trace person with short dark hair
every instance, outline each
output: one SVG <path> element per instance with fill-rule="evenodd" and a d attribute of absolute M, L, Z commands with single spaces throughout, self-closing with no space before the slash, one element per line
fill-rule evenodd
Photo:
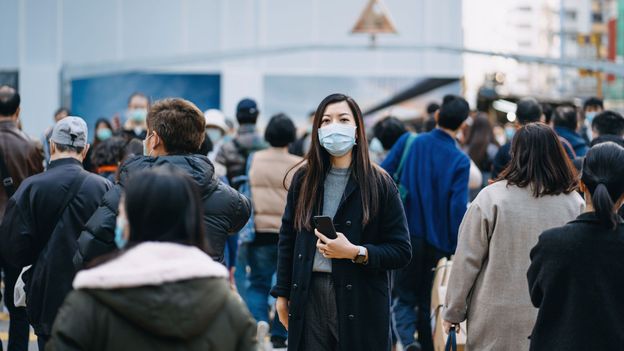
<path fill-rule="evenodd" d="M 99 143 L 91 154 L 91 162 L 94 167 L 94 173 L 98 174 L 112 182 L 116 181 L 117 172 L 121 163 L 129 157 L 136 155 L 141 155 L 142 149 L 141 143 L 135 140 L 129 142 L 125 139 L 121 137 L 113 137 L 111 138 Z M 139 148 L 133 143 L 138 143 Z"/>
<path fill-rule="evenodd" d="M 580 187 L 585 197 L 586 207 L 585 212 L 566 224 L 543 232 L 536 246 L 530 252 L 531 262 L 527 274 L 529 291 L 532 304 L 539 309 L 530 338 L 530 351 L 553 350 L 606 350 L 621 348 L 624 340 L 621 333 L 621 327 L 624 323 L 624 301 L 621 297 L 624 286 L 624 260 L 624 222 L 616 210 L 624 201 L 624 148 L 612 142 L 605 142 L 592 147 L 587 153 L 583 165 Z"/>
<path fill-rule="evenodd" d="M 409 265 L 397 272 L 394 290 L 397 297 L 394 307 L 394 317 L 397 333 L 402 343 L 409 350 L 418 350 L 418 344 L 413 336 L 418 329 L 418 341 L 422 350 L 429 351 L 433 350 L 430 318 L 430 304 L 433 279 L 433 269 L 440 258 L 451 255 L 455 250 L 459 225 L 467 208 L 470 161 L 467 155 L 459 149 L 455 139 L 457 133 L 467 119 L 470 110 L 466 100 L 459 96 L 449 95 L 444 97 L 442 105 L 435 115 L 438 127 L 431 132 L 422 134 L 415 138 L 410 146 L 399 182 L 406 188 L 405 212 L 407 216 L 412 246 L 412 259 Z M 409 135 L 407 132 L 394 146 L 382 166 L 389 174 L 395 174 L 398 162 L 393 161 L 401 158 Z"/>
<path fill-rule="evenodd" d="M 595 117 L 592 122 L 592 132 L 593 136 L 591 144 L 592 147 L 596 145 L 607 141 L 611 141 L 624 147 L 624 116 L 614 111 L 609 110 L 602 112 Z"/>
<path fill-rule="evenodd" d="M 568 155 L 572 160 L 576 157 L 583 157 L 587 151 L 588 147 L 584 139 L 578 134 L 576 132 L 578 125 L 578 115 L 576 110 L 574 107 L 566 106 L 561 106 L 554 111 L 552 120 L 555 132 L 562 138 L 572 147 L 573 153 Z"/>
<path fill-rule="evenodd" d="M 97 208 L 103 196 L 113 185 L 107 180 L 83 169 L 82 163 L 89 147 L 87 126 L 82 118 L 70 116 L 57 122 L 50 138 L 51 157 L 49 167 L 46 172 L 32 176 L 22 182 L 15 194 L 9 201 L 0 230 L 2 256 L 10 264 L 20 269 L 32 265 L 24 275 L 28 316 L 38 338 L 39 349 L 43 350 L 51 334 L 52 324 L 63 301 L 72 288 L 72 282 L 75 273 L 71 258 L 76 246 L 76 240 L 85 223 Z"/>
<path fill-rule="evenodd" d="M 402 121 L 397 118 L 392 116 L 388 116 L 377 122 L 373 127 L 373 137 L 370 143 L 369 147 L 371 155 L 371 159 L 377 164 L 381 164 L 392 147 L 403 134 L 407 132 L 405 125 Z"/>
<path fill-rule="evenodd" d="M 115 231 L 115 240 L 121 251 L 99 265 L 78 273 L 73 283 L 75 290 L 67 297 L 55 323 L 49 350 L 88 350 L 105 351 L 128 350 L 242 350 L 249 351 L 256 350 L 255 325 L 249 313 L 234 292 L 229 289 L 226 269 L 206 255 L 201 192 L 195 181 L 184 172 L 168 167 L 158 167 L 151 170 L 136 172 L 128 182 L 124 199 L 121 203 Z"/>
<path fill-rule="evenodd" d="M 302 157 L 306 155 L 310 148 L 311 142 L 310 137 L 311 139 L 312 124 L 314 119 L 315 113 L 314 109 L 307 114 L 308 123 L 305 131 L 302 136 L 293 142 L 289 147 L 289 152 L 294 155 Z"/>
<path fill-rule="evenodd" d="M 516 119 L 514 123 L 517 130 L 518 129 L 527 124 L 535 122 L 543 122 L 544 120 L 542 108 L 538 101 L 533 98 L 524 98 L 518 101 L 516 111 Z M 492 179 L 496 179 L 501 171 L 507 166 L 511 159 L 511 150 L 512 140 L 510 137 L 506 144 L 500 147 L 493 161 Z"/>
<path fill-rule="evenodd" d="M 21 98 L 16 89 L 3 84 L 0 88 L 0 157 L 6 168 L 0 170 L 0 221 L 2 221 L 8 201 L 22 182 L 27 178 L 43 171 L 43 159 L 42 150 L 23 133 L 17 126 L 21 110 L 20 106 Z M 25 308 L 14 306 L 14 285 L 20 273 L 20 269 L 7 264 L 0 258 L 0 268 L 3 272 L 4 286 L 4 304 L 9 312 L 9 337 L 8 346 L 9 350 L 27 350 L 28 344 L 29 326 Z"/>
<path fill-rule="evenodd" d="M 436 102 L 432 102 L 427 105 L 426 112 L 427 113 L 423 131 L 425 132 L 429 132 L 434 129 L 436 128 L 436 124 L 435 113 L 440 109 L 440 105 Z"/>
<path fill-rule="evenodd" d="M 446 292 L 445 306 L 442 314 L 444 327 L 447 332 L 451 326 L 466 321 L 467 333 L 466 348 L 470 350 L 527 350 L 529 342 L 528 337 L 536 319 L 536 313 L 526 293 L 526 271 L 529 264 L 529 253 L 542 231 L 567 222 L 582 212 L 585 204 L 576 191 L 576 172 L 552 129 L 541 123 L 531 123 L 519 129 L 512 143 L 512 160 L 496 182 L 483 189 L 469 207 L 461 224 L 458 243 Z"/>
<path fill-rule="evenodd" d="M 216 157 L 216 162 L 221 164 L 226 167 L 228 181 L 237 189 L 239 184 L 234 184 L 233 180 L 237 177 L 245 174 L 246 165 L 248 156 L 253 152 L 265 149 L 267 146 L 263 139 L 257 132 L 256 127 L 256 123 L 260 112 L 255 101 L 246 97 L 240 101 L 237 106 L 236 118 L 240 126 L 236 135 L 233 139 L 222 145 Z"/>
<path fill-rule="evenodd" d="M 196 154 L 205 136 L 205 119 L 203 113 L 192 103 L 186 100 L 177 98 L 168 98 L 156 102 L 151 106 L 147 118 L 147 135 L 143 143 L 144 155 L 132 157 L 125 162 L 119 171 L 119 180 L 116 186 L 105 195 L 100 206 L 86 224 L 78 241 L 78 249 L 75 253 L 74 261 L 76 268 L 80 268 L 93 259 L 97 257 L 115 250 L 115 245 L 112 239 L 115 220 L 122 190 L 127 184 L 128 180 L 134 173 L 157 166 L 169 165 L 190 174 L 200 187 L 209 253 L 216 261 L 223 262 L 224 248 L 227 238 L 242 228 L 248 220 L 251 211 L 249 200 L 214 176 L 214 168 L 207 156 Z"/>
<path fill-rule="evenodd" d="M 247 251 L 249 285 L 245 293 L 245 299 L 253 316 L 259 323 L 259 331 L 263 332 L 267 330 L 269 319 L 268 300 L 273 278 L 277 268 L 278 239 L 285 207 L 288 187 L 292 179 L 292 169 L 303 160 L 299 157 L 288 153 L 288 146 L 296 139 L 296 127 L 288 116 L 280 113 L 271 118 L 265 129 L 265 139 L 271 147 L 251 154 L 249 169 L 249 181 L 251 189 L 251 196 L 254 212 L 255 237 L 249 244 Z M 273 319 L 271 331 L 271 341 L 274 348 L 282 348 L 286 346 L 287 333 L 277 317 Z M 265 333 L 259 333 L 259 338 L 262 342 Z"/>
<path fill-rule="evenodd" d="M 604 110 L 604 105 L 602 99 L 597 97 L 591 97 L 584 101 L 583 108 L 583 122 L 579 132 L 584 139 L 585 139 L 587 144 L 590 144 L 592 137 L 592 127 L 593 119 L 600 113 Z"/>

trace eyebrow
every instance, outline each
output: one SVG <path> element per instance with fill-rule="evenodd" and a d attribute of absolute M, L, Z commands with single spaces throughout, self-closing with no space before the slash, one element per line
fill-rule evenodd
<path fill-rule="evenodd" d="M 351 114 L 346 112 L 342 113 L 338 116 L 351 116 Z M 327 114 L 325 114 L 321 117 L 331 117 L 331 115 Z"/>

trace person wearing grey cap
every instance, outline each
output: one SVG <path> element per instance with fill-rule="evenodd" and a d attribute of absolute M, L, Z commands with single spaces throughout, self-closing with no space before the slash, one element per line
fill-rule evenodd
<path fill-rule="evenodd" d="M 71 290 L 75 272 L 72 261 L 73 254 L 77 246 L 76 240 L 84 224 L 97 208 L 103 196 L 113 185 L 107 180 L 84 170 L 82 164 L 89 147 L 87 126 L 83 118 L 70 116 L 61 120 L 55 125 L 50 138 L 50 163 L 47 171 L 30 177 L 24 180 L 8 203 L 4 219 L 0 228 L 0 248 L 2 256 L 9 264 L 19 268 L 32 266 L 22 273 L 22 279 L 25 283 L 26 299 L 26 307 L 29 321 L 38 337 L 39 349 L 43 350 L 51 334 L 52 325 L 58 311 L 66 296 Z"/>

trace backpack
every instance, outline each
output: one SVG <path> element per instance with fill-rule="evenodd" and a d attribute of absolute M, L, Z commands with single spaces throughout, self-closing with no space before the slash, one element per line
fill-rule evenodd
<path fill-rule="evenodd" d="M 405 205 L 407 199 L 408 193 L 407 187 L 401 183 L 401 179 L 407 157 L 409 153 L 411 146 L 419 134 L 411 133 L 408 137 L 404 146 L 402 154 L 399 165 L 394 174 L 393 173 L 393 178 L 398 188 L 399 194 L 402 201 Z"/>
<path fill-rule="evenodd" d="M 238 191 L 249 199 L 252 199 L 251 189 L 249 177 L 249 172 L 251 165 L 253 157 L 253 152 L 247 156 L 246 163 L 245 174 L 240 176 L 234 177 L 232 181 L 235 184 L 239 184 Z M 244 243 L 248 243 L 254 241 L 255 237 L 255 227 L 253 206 L 251 206 L 251 214 L 248 221 L 245 225 L 239 232 L 239 244 Z"/>

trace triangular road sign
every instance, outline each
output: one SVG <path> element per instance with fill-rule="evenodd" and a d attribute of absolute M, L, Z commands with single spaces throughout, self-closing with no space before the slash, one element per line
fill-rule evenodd
<path fill-rule="evenodd" d="M 352 30 L 352 33 L 368 33 L 372 34 L 383 33 L 397 33 L 396 29 L 390 17 L 389 12 L 381 0 L 370 0 Z"/>

